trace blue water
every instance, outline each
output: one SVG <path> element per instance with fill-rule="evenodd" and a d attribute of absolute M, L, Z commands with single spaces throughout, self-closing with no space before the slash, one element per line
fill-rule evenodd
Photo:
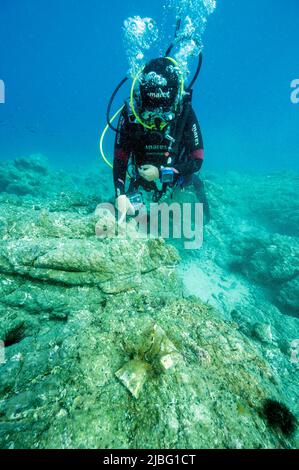
<path fill-rule="evenodd" d="M 298 246 L 299 220 L 298 191 L 299 105 L 291 102 L 291 83 L 299 77 L 298 44 L 299 0 L 217 0 L 217 9 L 209 16 L 203 37 L 204 57 L 202 71 L 194 89 L 193 105 L 200 122 L 205 145 L 204 180 L 211 213 L 211 222 L 205 226 L 203 247 L 197 250 L 185 248 L 185 239 L 171 240 L 182 256 L 177 269 L 183 290 L 164 265 L 174 262 L 169 250 L 158 243 L 138 244 L 143 261 L 128 268 L 129 250 L 119 262 L 117 254 L 128 248 L 136 252 L 133 222 L 130 226 L 130 243 L 105 245 L 95 239 L 97 216 L 103 231 L 115 227 L 115 221 L 96 206 L 113 198 L 112 175 L 100 158 L 99 139 L 106 122 L 106 106 L 116 85 L 129 71 L 128 52 L 123 43 L 123 21 L 136 15 L 153 18 L 163 34 L 165 53 L 174 35 L 175 14 L 162 9 L 165 2 L 214 2 L 205 0 L 0 0 L 0 365 L 4 364 L 0 381 L 0 447 L 15 448 L 111 446 L 135 444 L 152 448 L 153 442 L 167 447 L 169 442 L 187 448 L 210 441 L 210 447 L 298 447 L 298 442 L 284 441 L 278 432 L 283 429 L 285 415 L 277 413 L 278 426 L 267 439 L 266 426 L 271 427 L 259 403 L 263 398 L 278 399 L 298 418 L 299 305 Z M 170 345 L 170 365 L 173 337 L 183 360 L 174 378 L 160 380 L 156 364 L 152 370 L 154 395 L 141 395 L 140 402 L 115 402 L 122 396 L 112 382 L 116 364 L 129 353 L 148 360 L 157 341 L 153 334 L 150 349 L 144 348 L 143 334 L 138 338 L 144 313 L 145 325 L 150 319 L 170 332 L 168 341 L 157 329 L 160 346 Z M 193 333 L 193 306 L 195 298 L 215 309 L 226 325 L 215 331 L 214 313 L 207 322 L 205 309 L 200 307 L 203 316 Z M 114 109 L 118 109 L 131 90 L 128 82 L 115 100 Z M 109 132 L 104 146 L 112 162 L 114 134 Z M 18 158 L 43 153 L 50 165 L 38 158 Z M 1 104 L 1 83 L 5 83 L 5 103 Z M 156 57 L 158 47 L 149 50 L 148 58 Z M 190 376 L 193 366 L 203 371 Z M 202 315 L 194 304 L 194 318 Z M 64 372 L 69 362 L 71 379 Z M 195 22 L 199 12 L 189 11 Z M 182 199 L 191 196 L 187 187 Z M 194 72 L 197 63 L 189 63 Z M 278 407 L 274 401 L 272 416 Z M 238 431 L 244 423 L 244 435 Z"/>
<path fill-rule="evenodd" d="M 99 160 L 98 135 L 105 124 L 105 113 L 107 102 L 115 86 L 129 69 L 122 41 L 122 26 L 125 19 L 131 15 L 150 16 L 159 23 L 162 13 L 162 2 L 157 0 L 130 1 L 66 0 L 53 0 L 49 2 L 37 0 L 1 0 L 0 13 L 0 77 L 6 85 L 6 104 L 0 104 L 0 160 L 42 152 L 55 166 L 66 167 L 75 164 L 88 167 L 95 164 L 103 165 Z M 226 0 L 217 2 L 217 9 L 209 18 L 204 39 L 204 65 L 195 90 L 194 105 L 200 120 L 206 148 L 205 170 L 218 171 L 228 170 L 255 171 L 298 170 L 299 124 L 299 105 L 290 103 L 291 81 L 299 77 L 298 60 L 298 24 L 299 4 L 297 0 L 249 0 Z M 106 142 L 107 150 L 112 149 L 112 135 Z M 128 89 L 119 95 L 119 102 L 127 96 Z M 173 24 L 168 24 L 167 35 L 173 32 Z"/>

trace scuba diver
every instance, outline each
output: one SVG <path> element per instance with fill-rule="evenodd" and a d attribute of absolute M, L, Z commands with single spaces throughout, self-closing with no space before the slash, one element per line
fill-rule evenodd
<path fill-rule="evenodd" d="M 203 140 L 199 123 L 191 103 L 192 95 L 192 90 L 184 91 L 184 83 L 179 66 L 175 60 L 170 57 L 161 57 L 150 61 L 136 78 L 132 88 L 131 100 L 125 103 L 120 116 L 118 124 L 114 150 L 113 173 L 116 199 L 115 204 L 119 212 L 134 215 L 142 203 L 140 188 L 150 194 L 152 203 L 162 201 L 167 197 L 173 200 L 173 194 L 183 191 L 186 187 L 195 193 L 197 202 L 203 202 L 204 220 L 207 224 L 210 218 L 208 202 L 205 193 L 203 183 L 197 174 L 203 165 L 204 151 Z M 129 187 L 126 192 L 126 175 L 131 164 L 131 175 Z"/>

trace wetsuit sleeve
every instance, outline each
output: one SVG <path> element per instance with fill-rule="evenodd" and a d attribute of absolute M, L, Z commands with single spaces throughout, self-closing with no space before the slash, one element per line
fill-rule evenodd
<path fill-rule="evenodd" d="M 116 135 L 114 149 L 113 174 L 115 193 L 116 197 L 125 193 L 126 174 L 129 160 L 130 153 L 128 147 L 128 117 L 125 108 L 120 116 L 117 129 L 119 131 Z"/>
<path fill-rule="evenodd" d="M 204 148 L 202 135 L 199 123 L 193 108 L 190 108 L 189 116 L 188 116 L 183 136 L 183 142 L 185 149 L 186 160 L 178 163 L 174 164 L 174 168 L 177 172 L 183 176 L 187 176 L 200 170 L 202 166 L 204 155 Z"/>

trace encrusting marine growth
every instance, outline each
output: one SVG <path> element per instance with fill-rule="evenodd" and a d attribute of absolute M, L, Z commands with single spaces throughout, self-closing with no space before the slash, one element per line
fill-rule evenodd
<path fill-rule="evenodd" d="M 291 233 L 294 229 L 290 221 L 288 236 L 282 233 L 271 234 L 269 227 L 254 238 L 254 232 L 239 230 L 245 219 L 240 200 L 222 189 L 238 176 L 229 175 L 219 183 L 216 176 L 206 179 L 213 217 L 202 251 L 183 254 L 183 260 L 173 245 L 161 239 L 135 239 L 133 224 L 128 239 L 101 239 L 95 235 L 95 227 L 104 213 L 94 209 L 110 188 L 98 186 L 98 174 L 75 176 L 50 171 L 39 156 L 0 166 L 0 234 L 0 337 L 5 343 L 4 358 L 0 366 L 0 448 L 260 448 L 296 447 L 297 432 L 289 433 L 295 422 L 282 408 L 261 413 L 266 400 L 282 401 L 296 416 L 293 374 L 298 366 L 290 361 L 287 339 L 296 330 L 295 295 L 291 304 L 284 300 L 283 293 L 297 277 L 289 263 L 279 261 L 292 250 L 293 264 L 297 262 L 296 239 Z M 271 285 L 265 283 L 264 268 L 269 272 L 268 259 L 272 264 L 273 285 L 281 284 L 280 292 L 273 291 L 272 304 L 268 303 Z M 196 296 L 187 294 L 193 289 L 188 274 L 189 264 L 203 268 L 192 277 L 197 280 Z M 214 307 L 199 299 L 210 292 L 206 276 L 213 280 Z M 258 207 L 269 207 L 270 201 L 251 200 Z M 248 184 L 239 184 L 243 188 L 242 199 L 246 202 Z M 240 202 L 238 208 L 228 203 L 229 197 Z M 268 323 L 270 328 L 257 327 L 257 323 Z M 280 315 L 284 315 L 284 328 L 277 328 L 281 323 Z M 267 322 L 262 316 L 263 308 L 267 309 Z M 239 288 L 244 303 L 236 296 Z M 253 288 L 259 293 L 253 302 Z M 283 424 L 276 425 L 278 413 Z M 267 248 L 269 238 L 275 247 Z M 227 239 L 230 252 L 225 250 Z"/>

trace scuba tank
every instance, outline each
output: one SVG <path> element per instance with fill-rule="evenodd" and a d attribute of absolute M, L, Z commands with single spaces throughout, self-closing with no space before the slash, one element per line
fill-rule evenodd
<path fill-rule="evenodd" d="M 202 52 L 199 53 L 197 67 L 194 75 L 189 84 L 185 87 L 184 79 L 180 78 L 180 98 L 176 112 L 176 119 L 169 113 L 162 114 L 161 121 L 168 121 L 163 127 L 161 123 L 149 124 L 143 120 L 144 116 L 139 116 L 136 107 L 138 107 L 138 96 L 135 89 L 140 77 L 146 66 L 137 74 L 132 83 L 129 104 L 127 102 L 111 117 L 111 111 L 114 100 L 120 90 L 129 79 L 129 77 L 124 77 L 117 86 L 112 94 L 107 106 L 106 117 L 107 124 L 101 137 L 100 144 L 100 148 L 102 156 L 105 162 L 113 169 L 113 166 L 104 154 L 103 143 L 105 135 L 110 128 L 118 135 L 122 134 L 122 130 L 113 126 L 114 120 L 126 109 L 126 113 L 129 117 L 129 123 L 139 125 L 139 129 L 158 130 L 165 131 L 165 136 L 169 141 L 167 166 L 161 165 L 160 170 L 161 179 L 160 180 L 162 187 L 158 187 L 154 182 L 145 184 L 148 186 L 147 192 L 154 190 L 153 201 L 157 203 L 168 187 L 173 186 L 175 178 L 175 171 L 171 166 L 174 162 L 176 157 L 179 157 L 180 145 L 192 102 L 193 87 L 197 80 L 201 70 L 203 58 Z M 133 165 L 133 177 L 128 173 L 129 178 L 131 180 L 127 194 L 136 211 L 143 205 L 142 194 L 138 189 L 138 176 Z M 169 56 L 171 52 L 178 42 L 176 42 L 177 34 L 180 28 L 181 20 L 178 20 L 176 28 L 175 39 L 161 59 L 168 59 L 178 70 L 180 68 L 177 62 Z M 203 186 L 196 179 L 195 189 L 205 207 L 209 209 Z M 210 216 L 208 212 L 208 221 Z"/>
<path fill-rule="evenodd" d="M 113 130 L 117 135 L 122 131 L 113 126 L 114 120 L 119 116 L 124 109 L 125 105 L 123 105 L 111 118 L 111 111 L 114 100 L 120 90 L 129 79 L 126 75 L 119 83 L 112 94 L 107 106 L 106 117 L 107 124 L 100 138 L 100 151 L 103 159 L 108 166 L 113 167 L 105 154 L 103 146 L 105 135 L 109 129 Z M 181 86 L 180 90 L 181 100 L 185 106 L 186 100 L 191 102 L 192 98 L 193 87 L 198 77 L 201 70 L 203 57 L 200 52 L 196 72 L 189 85 L 185 88 L 183 79 L 181 79 Z M 136 83 L 137 83 L 140 76 L 143 71 L 143 68 L 133 80 L 130 96 L 130 106 L 132 110 L 135 122 L 136 122 L 149 129 L 152 129 L 156 126 L 148 126 L 137 113 L 134 102 L 136 97 L 134 96 Z M 181 19 L 177 21 L 174 40 L 167 50 L 164 57 L 171 61 L 175 66 L 179 68 L 178 63 L 172 58 L 169 55 L 175 46 L 175 41 L 181 25 Z M 189 100 L 183 98 L 189 95 Z"/>

